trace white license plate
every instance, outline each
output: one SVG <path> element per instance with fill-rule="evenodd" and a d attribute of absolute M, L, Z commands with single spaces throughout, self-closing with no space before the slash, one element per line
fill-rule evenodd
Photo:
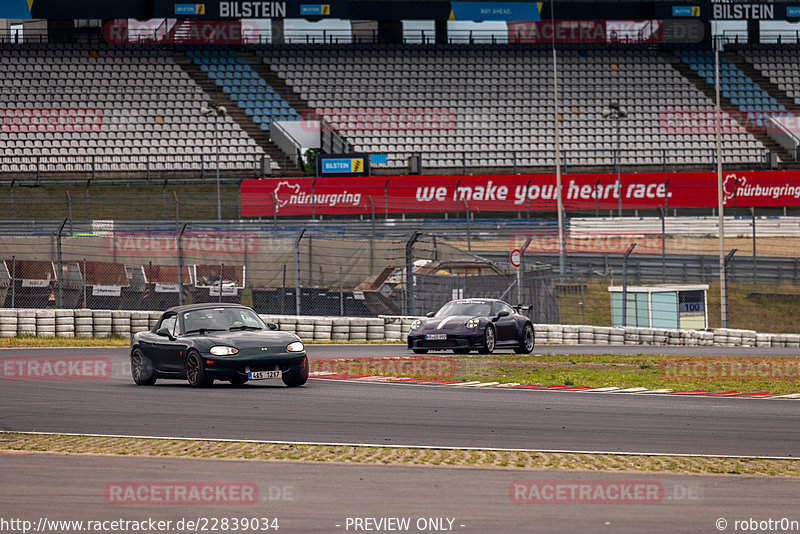
<path fill-rule="evenodd" d="M 248 372 L 248 379 L 253 380 L 265 379 L 282 378 L 282 373 L 279 369 L 274 371 L 266 371 Z"/>
<path fill-rule="evenodd" d="M 427 334 L 425 337 L 426 340 L 446 340 L 447 338 L 447 334 Z"/>

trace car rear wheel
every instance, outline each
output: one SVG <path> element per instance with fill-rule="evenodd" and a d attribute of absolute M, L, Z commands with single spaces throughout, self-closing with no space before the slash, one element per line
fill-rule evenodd
<path fill-rule="evenodd" d="M 228 379 L 229 382 L 234 385 L 242 385 L 248 382 L 248 378 L 245 376 L 233 376 Z"/>
<path fill-rule="evenodd" d="M 152 365 L 149 359 L 145 356 L 141 350 L 137 348 L 133 352 L 131 356 L 131 372 L 133 380 L 136 385 L 151 385 L 155 384 L 157 379 L 153 371 Z"/>
<path fill-rule="evenodd" d="M 532 352 L 535 344 L 535 340 L 534 331 L 532 325 L 528 324 L 524 327 L 523 335 L 518 348 L 519 353 L 528 354 Z"/>
<path fill-rule="evenodd" d="M 213 384 L 213 378 L 207 375 L 200 355 L 197 352 L 193 351 L 187 355 L 186 366 L 186 377 L 191 387 L 207 387 Z"/>
<path fill-rule="evenodd" d="M 492 326 L 487 326 L 484 335 L 484 341 L 482 349 L 479 351 L 483 354 L 490 354 L 494 351 L 496 344 L 496 339 L 494 330 Z"/>
<path fill-rule="evenodd" d="M 425 349 L 412 349 L 413 352 L 417 354 L 427 354 L 429 350 Z"/>
<path fill-rule="evenodd" d="M 284 373 L 282 376 L 282 380 L 287 387 L 298 387 L 303 385 L 307 382 L 309 374 L 309 366 L 307 357 L 305 356 L 299 361 L 298 365 L 293 365 L 290 373 Z"/>

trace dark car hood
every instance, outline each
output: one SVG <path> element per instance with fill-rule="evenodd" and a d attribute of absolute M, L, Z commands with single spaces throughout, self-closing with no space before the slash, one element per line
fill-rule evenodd
<path fill-rule="evenodd" d="M 285 345 L 298 340 L 297 336 L 289 332 L 266 330 L 254 331 L 256 330 L 236 330 L 224 332 L 211 332 L 207 333 L 208 340 L 216 343 L 234 346 L 240 349 L 255 348 L 279 345 Z"/>
<path fill-rule="evenodd" d="M 461 329 L 465 327 L 466 322 L 475 317 L 473 316 L 447 316 L 445 317 L 441 317 L 427 318 L 423 320 L 420 329 L 431 331 L 439 330 L 443 331 Z"/>

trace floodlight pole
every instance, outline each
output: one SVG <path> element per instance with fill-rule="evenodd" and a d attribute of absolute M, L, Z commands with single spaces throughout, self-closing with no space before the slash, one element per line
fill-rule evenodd
<path fill-rule="evenodd" d="M 721 328 L 727 328 L 728 323 L 727 299 L 726 262 L 725 263 L 724 209 L 722 168 L 721 141 L 721 114 L 719 64 L 719 47 L 720 45 L 719 36 L 714 40 L 715 56 L 716 127 L 716 152 L 718 207 L 719 245 L 719 260 L 720 294 Z"/>
<path fill-rule="evenodd" d="M 554 0 L 550 0 L 551 30 L 551 38 L 553 58 L 554 112 L 555 155 L 556 173 L 556 188 L 559 253 L 559 274 L 562 278 L 565 274 L 565 252 L 563 226 L 563 206 L 561 186 L 561 171 L 560 152 L 559 129 L 558 102 L 558 86 L 557 63 L 557 56 L 555 38 L 554 7 Z"/>
<path fill-rule="evenodd" d="M 408 240 L 406 244 L 406 278 L 405 282 L 406 286 L 406 315 L 414 315 L 413 296 L 414 298 L 413 283 L 413 247 L 416 242 L 421 236 L 421 232 L 415 231 Z"/>
<path fill-rule="evenodd" d="M 295 307 L 296 315 L 300 316 L 301 307 L 300 302 L 300 259 L 299 246 L 306 230 L 307 229 L 303 228 L 296 239 L 295 244 Z"/>

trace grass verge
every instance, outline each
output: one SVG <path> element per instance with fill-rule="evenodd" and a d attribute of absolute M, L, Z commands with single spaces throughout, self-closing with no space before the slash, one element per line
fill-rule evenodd
<path fill-rule="evenodd" d="M 702 358 L 686 356 L 591 354 L 574 354 L 570 355 L 525 355 L 460 357 L 456 359 L 456 379 L 465 380 L 495 381 L 501 383 L 516 382 L 522 384 L 558 384 L 597 387 L 642 387 L 650 389 L 692 390 L 749 392 L 766 391 L 776 394 L 800 393 L 800 377 L 796 376 L 780 379 L 762 379 L 756 374 L 736 379 L 728 377 L 706 378 L 693 371 L 693 362 L 701 362 L 705 365 L 700 370 L 711 369 L 708 364 L 741 362 L 746 373 L 748 364 L 764 361 L 786 364 L 796 371 L 798 367 L 797 362 L 784 358 L 767 359 L 763 358 Z M 689 362 L 688 377 L 681 372 L 681 362 Z M 678 363 L 678 372 L 670 372 L 665 365 Z"/>
<path fill-rule="evenodd" d="M 499 451 L 493 450 L 424 448 L 279 444 L 227 441 L 196 441 L 185 439 L 159 439 L 46 434 L 0 433 L 0 451 L 15 451 L 69 454 L 110 455 L 152 457 L 185 457 L 190 458 L 301 462 L 324 462 L 349 464 L 397 465 L 537 470 L 546 469 L 598 471 L 611 472 L 653 472 L 774 476 L 791 477 L 800 476 L 800 460 L 724 457 L 616 454 L 555 453 L 534 451 Z"/>
<path fill-rule="evenodd" d="M 433 379 L 528 384 L 631 388 L 640 387 L 651 389 L 725 391 L 746 393 L 766 391 L 775 394 L 800 393 L 799 361 L 789 358 L 724 358 L 650 355 L 584 354 L 565 355 L 514 355 L 407 358 L 374 358 L 327 360 L 311 360 L 311 371 Z M 771 374 L 774 363 L 778 370 L 790 371 L 795 374 L 782 379 L 760 378 L 760 362 L 765 362 Z M 729 373 L 731 363 L 739 365 L 736 379 L 725 376 L 709 378 L 712 372 Z M 693 366 L 697 361 L 701 364 L 700 368 Z"/>

